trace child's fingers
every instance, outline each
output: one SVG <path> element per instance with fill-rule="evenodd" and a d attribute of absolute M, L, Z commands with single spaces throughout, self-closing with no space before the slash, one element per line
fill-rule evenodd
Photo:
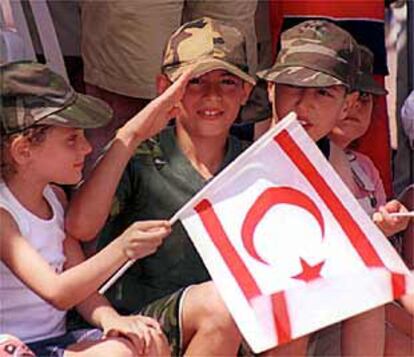
<path fill-rule="evenodd" d="M 372 219 L 376 224 L 381 224 L 384 220 L 383 215 L 379 212 L 378 211 L 373 214 Z"/>
<path fill-rule="evenodd" d="M 393 218 L 389 215 L 389 213 L 388 209 L 384 206 L 380 206 L 379 209 L 379 211 L 385 219 L 389 219 Z"/>
<path fill-rule="evenodd" d="M 145 355 L 146 347 L 146 341 L 145 332 L 142 330 L 138 330 L 138 331 L 122 333 L 122 335 L 126 337 L 134 346 L 134 349 L 141 355 Z"/>
<path fill-rule="evenodd" d="M 139 229 L 144 230 L 150 230 L 156 228 L 170 228 L 171 226 L 168 220 L 148 220 L 144 221 L 137 221 L 133 223 L 133 227 L 134 226 Z"/>
<path fill-rule="evenodd" d="M 160 229 L 155 229 L 151 231 L 144 231 L 144 232 L 140 230 L 134 231 L 134 229 L 131 233 L 131 241 L 141 242 L 143 243 L 147 242 L 149 243 L 153 242 L 155 245 L 157 242 L 161 243 L 165 237 L 166 238 L 169 234 L 170 232 L 171 231 L 165 228 L 158 228 Z"/>
<path fill-rule="evenodd" d="M 120 334 L 118 330 L 114 329 L 111 329 L 107 330 L 103 332 L 103 336 L 107 338 L 114 337 L 118 337 Z"/>
<path fill-rule="evenodd" d="M 177 79 L 173 85 L 177 85 L 176 86 L 184 91 L 189 80 L 194 77 L 194 70 L 195 66 L 193 65 L 191 65 L 185 70 L 181 76 Z"/>
<path fill-rule="evenodd" d="M 140 320 L 147 325 L 147 326 L 152 328 L 161 333 L 162 333 L 162 330 L 160 324 L 154 319 L 150 317 L 144 316 L 140 315 L 142 316 L 139 316 Z"/>

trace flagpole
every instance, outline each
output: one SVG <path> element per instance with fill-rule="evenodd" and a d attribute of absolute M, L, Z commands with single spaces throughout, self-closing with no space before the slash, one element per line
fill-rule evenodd
<path fill-rule="evenodd" d="M 127 270 L 134 264 L 136 260 L 133 259 L 128 261 L 107 281 L 107 282 L 98 290 L 99 294 L 103 295 Z M 177 211 L 174 215 L 169 221 L 169 222 L 171 226 L 177 222 L 182 211 L 187 208 L 187 205 L 184 205 L 181 209 Z"/>
<path fill-rule="evenodd" d="M 409 217 L 414 218 L 414 211 L 409 211 L 411 212 L 401 212 L 389 213 L 389 216 L 394 217 Z"/>
<path fill-rule="evenodd" d="M 99 294 L 103 295 L 125 272 L 134 264 L 136 260 L 134 259 L 126 262 L 110 279 L 98 290 Z"/>

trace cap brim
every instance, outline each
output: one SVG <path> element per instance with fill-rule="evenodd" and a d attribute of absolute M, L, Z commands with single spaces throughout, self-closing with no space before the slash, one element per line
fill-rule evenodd
<path fill-rule="evenodd" d="M 343 85 L 347 87 L 349 86 L 342 81 L 328 74 L 304 67 L 293 66 L 289 67 L 273 68 L 258 72 L 257 76 L 267 81 L 283 84 L 304 87 L 326 87 L 336 85 Z"/>
<path fill-rule="evenodd" d="M 179 78 L 181 74 L 187 70 L 191 66 L 193 66 L 193 72 L 195 78 L 202 75 L 213 70 L 223 69 L 251 84 L 254 85 L 256 84 L 256 80 L 251 76 L 247 73 L 242 70 L 238 67 L 228 62 L 219 59 L 209 58 L 209 59 L 196 62 L 197 63 L 191 63 L 175 68 L 166 69 L 165 73 L 170 80 L 174 81 Z"/>
<path fill-rule="evenodd" d="M 369 93 L 374 95 L 378 95 L 378 96 L 387 94 L 389 92 L 378 83 L 375 80 L 370 74 L 363 73 L 361 74 L 360 74 L 358 78 L 355 86 L 358 91 Z"/>
<path fill-rule="evenodd" d="M 55 112 L 38 121 L 38 123 L 69 127 L 82 128 L 84 129 L 101 127 L 107 125 L 113 116 L 113 112 L 109 105 L 101 100 L 91 96 L 78 93 L 74 93 L 74 100 L 68 105 L 61 110 Z"/>

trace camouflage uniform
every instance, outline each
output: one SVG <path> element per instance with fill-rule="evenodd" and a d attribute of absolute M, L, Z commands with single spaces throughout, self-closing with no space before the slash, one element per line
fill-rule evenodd
<path fill-rule="evenodd" d="M 134 221 L 150 219 L 168 219 L 208 182 L 198 173 L 178 146 L 174 128 L 169 127 L 152 139 L 145 142 L 138 148 L 124 172 L 117 189 L 109 220 L 100 235 L 98 247 L 101 248 L 109 243 Z M 187 286 L 210 280 L 210 276 L 181 223 L 176 223 L 173 228 L 172 233 L 155 253 L 136 262 L 108 292 L 107 296 L 116 308 L 124 312 L 139 312 L 157 319 L 163 328 L 175 356 L 183 354 L 179 323 L 182 297 Z M 218 68 L 225 70 L 254 85 L 254 79 L 245 72 L 247 68 L 243 37 L 239 31 L 218 21 L 207 18 L 204 18 L 185 24 L 172 35 L 166 47 L 162 70 L 173 82 L 191 64 L 196 77 Z M 227 149 L 221 166 L 221 170 L 248 146 L 230 135 L 227 142 Z"/>
<path fill-rule="evenodd" d="M 108 123 L 112 116 L 112 112 L 107 104 L 95 98 L 75 92 L 65 81 L 61 76 L 53 72 L 43 64 L 25 61 L 0 65 L 0 71 L 1 85 L 0 89 L 1 97 L 1 108 L 0 115 L 2 135 L 8 135 L 22 131 L 34 125 L 53 125 L 66 127 L 87 128 L 94 128 L 102 126 Z"/>
<path fill-rule="evenodd" d="M 126 168 L 117 190 L 110 218 L 99 238 L 99 249 L 109 243 L 134 221 L 152 219 L 168 219 L 207 183 L 193 167 L 177 145 L 174 128 L 170 127 L 165 130 L 157 137 L 140 146 Z M 180 222 L 176 223 L 171 234 L 155 254 L 139 260 L 131 267 L 109 291 L 107 296 L 115 307 L 123 312 L 130 313 L 140 310 L 147 304 L 189 285 L 210 280 L 208 272 Z M 178 308 L 180 294 L 173 298 L 168 297 L 170 308 L 166 309 L 163 305 L 165 300 L 156 303 L 149 307 L 144 308 L 143 313 L 157 312 L 152 317 L 159 319 L 160 315 L 167 315 L 168 319 L 160 321 L 162 326 L 174 324 L 171 319 L 178 321 Z M 228 148 L 222 165 L 222 169 L 241 153 L 246 146 L 232 136 L 228 142 Z M 169 331 L 168 326 L 163 331 L 168 335 L 179 336 L 177 331 Z M 172 339 L 170 343 L 177 345 L 176 340 Z"/>
<path fill-rule="evenodd" d="M 359 55 L 358 44 L 349 33 L 330 22 L 319 20 L 308 20 L 284 32 L 281 37 L 281 49 L 274 64 L 271 68 L 257 73 L 259 77 L 271 82 L 302 87 L 326 87 L 334 85 L 345 85 L 350 91 L 354 87 L 359 67 Z"/>
<path fill-rule="evenodd" d="M 374 80 L 373 76 L 374 62 L 374 55 L 366 46 L 358 45 L 360 56 L 360 65 L 357 77 L 355 86 L 355 90 L 368 93 L 379 96 L 387 94 L 387 90 L 384 89 L 378 82 Z"/>

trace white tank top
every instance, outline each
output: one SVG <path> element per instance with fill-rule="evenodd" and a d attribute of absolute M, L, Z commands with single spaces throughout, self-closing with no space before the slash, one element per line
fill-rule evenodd
<path fill-rule="evenodd" d="M 58 310 L 37 295 L 19 280 L 4 264 L 0 261 L 0 334 L 11 334 L 17 336 L 26 343 L 33 342 L 61 335 L 66 332 L 65 325 L 66 312 Z M 51 187 L 47 186 L 44 191 L 44 196 L 53 211 L 53 217 L 48 220 L 41 219 L 30 212 L 21 205 L 8 188 L 4 182 L 0 181 L 0 206 L 9 212 L 15 220 L 22 234 L 32 246 L 47 262 L 58 273 L 62 272 L 65 259 L 63 252 L 64 228 L 64 212 L 62 207 Z"/>

